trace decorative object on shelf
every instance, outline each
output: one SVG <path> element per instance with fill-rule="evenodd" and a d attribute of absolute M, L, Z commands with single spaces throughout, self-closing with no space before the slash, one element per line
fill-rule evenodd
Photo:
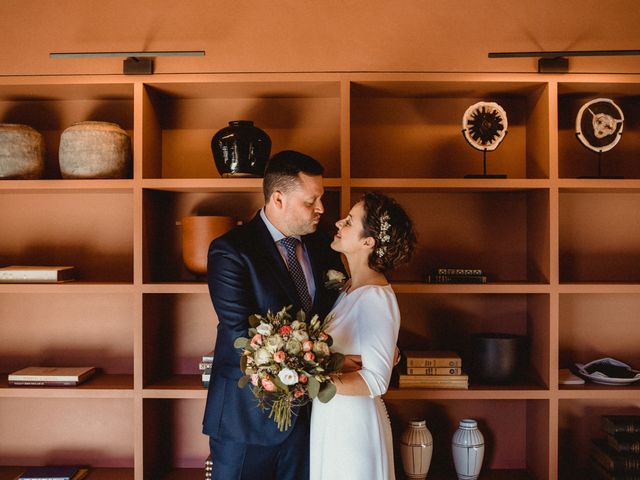
<path fill-rule="evenodd" d="M 271 139 L 264 131 L 254 125 L 253 121 L 243 120 L 230 121 L 228 126 L 221 129 L 214 135 L 211 141 L 211 147 L 216 167 L 221 176 L 226 177 L 233 176 L 256 177 L 262 177 L 271 152 Z"/>
<path fill-rule="evenodd" d="M 640 372 L 629 365 L 613 358 L 608 357 L 592 361 L 586 364 L 576 363 L 577 373 L 586 379 L 598 384 L 611 385 L 628 385 L 640 380 Z"/>
<path fill-rule="evenodd" d="M 207 272 L 208 249 L 211 241 L 232 229 L 238 224 L 237 220 L 232 217 L 226 216 L 188 216 L 177 222 L 176 225 L 182 226 L 182 255 L 183 261 L 187 269 L 196 276 L 204 276 Z"/>
<path fill-rule="evenodd" d="M 425 281 L 428 283 L 443 284 L 441 283 L 462 284 L 483 284 L 487 283 L 487 277 L 481 269 L 463 268 L 439 268 L 432 274 L 426 276 Z"/>
<path fill-rule="evenodd" d="M 472 362 L 471 367 L 472 379 L 477 382 L 498 384 L 512 381 L 522 367 L 526 342 L 526 336 L 501 333 L 480 333 L 472 336 Z"/>
<path fill-rule="evenodd" d="M 0 268 L 0 283 L 57 283 L 70 281 L 74 280 L 75 270 L 74 266 L 9 266 Z"/>
<path fill-rule="evenodd" d="M 559 385 L 581 385 L 585 384 L 585 380 L 573 374 L 569 368 L 565 368 L 563 369 L 559 369 L 558 379 Z"/>
<path fill-rule="evenodd" d="M 452 451 L 455 468 L 458 480 L 473 480 L 477 479 L 481 471 L 485 447 L 484 437 L 478 428 L 476 420 L 472 419 L 464 419 L 459 422 L 459 427 L 453 435 L 452 444 Z"/>
<path fill-rule="evenodd" d="M 115 123 L 92 121 L 76 122 L 63 132 L 60 139 L 59 156 L 60 171 L 64 179 L 111 179 L 128 178 L 131 174 L 131 152 L 130 139 L 126 132 Z"/>
<path fill-rule="evenodd" d="M 492 174 L 488 175 L 486 172 L 486 152 L 495 150 L 504 139 L 508 131 L 508 124 L 506 112 L 500 105 L 494 102 L 486 102 L 482 101 L 472 105 L 465 111 L 462 121 L 462 132 L 465 139 L 472 147 L 483 152 L 483 174 L 473 174 L 465 175 L 465 178 L 506 178 L 506 174 Z"/>
<path fill-rule="evenodd" d="M 27 125 L 3 123 L 0 126 L 0 179 L 38 179 L 43 176 L 45 164 L 44 161 L 44 153 L 45 149 L 43 137 L 38 131 Z"/>
<path fill-rule="evenodd" d="M 402 464 L 405 475 L 408 479 L 426 479 L 429 469 L 432 457 L 433 449 L 433 440 L 431 432 L 427 428 L 425 420 L 411 420 L 401 435 L 400 442 Z"/>
<path fill-rule="evenodd" d="M 468 389 L 468 375 L 462 371 L 462 361 L 460 357 L 456 352 L 450 351 L 408 351 L 405 353 L 406 359 L 406 374 L 399 374 L 399 388 L 423 388 L 446 389 Z"/>
<path fill-rule="evenodd" d="M 600 417 L 602 432 L 606 438 L 592 439 L 591 452 L 592 463 L 595 470 L 601 475 L 597 478 L 640 478 L 640 415 L 603 415 Z"/>
<path fill-rule="evenodd" d="M 622 135 L 624 122 L 624 115 L 621 109 L 613 100 L 606 98 L 598 98 L 585 103 L 580 109 L 576 118 L 576 136 L 580 143 L 590 150 L 598 154 L 598 176 L 584 176 L 579 178 L 609 178 L 607 179 L 623 178 L 620 176 L 602 176 L 602 153 L 610 150 L 614 148 L 620 140 Z"/>

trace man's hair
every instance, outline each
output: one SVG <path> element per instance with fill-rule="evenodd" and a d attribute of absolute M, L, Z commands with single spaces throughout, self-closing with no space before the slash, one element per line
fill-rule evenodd
<path fill-rule="evenodd" d="M 284 150 L 274 155 L 269 161 L 264 172 L 263 189 L 265 203 L 268 203 L 271 196 L 275 191 L 288 192 L 295 188 L 298 184 L 300 172 L 312 176 L 321 176 L 324 172 L 324 168 L 318 161 L 311 157 L 296 151 L 288 150 Z"/>

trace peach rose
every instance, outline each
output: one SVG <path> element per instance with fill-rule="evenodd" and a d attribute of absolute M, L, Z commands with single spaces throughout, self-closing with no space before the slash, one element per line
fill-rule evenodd
<path fill-rule="evenodd" d="M 276 388 L 275 384 L 267 377 L 268 378 L 263 378 L 261 381 L 262 387 L 266 390 L 270 392 L 275 392 Z"/>
<path fill-rule="evenodd" d="M 293 332 L 293 328 L 292 327 L 288 325 L 283 325 L 279 330 L 279 334 L 283 336 L 285 335 L 289 335 Z"/>
<path fill-rule="evenodd" d="M 285 352 L 281 351 L 277 351 L 273 356 L 275 362 L 277 363 L 281 363 L 284 361 L 286 357 Z"/>
<path fill-rule="evenodd" d="M 307 340 L 303 342 L 303 351 L 308 352 L 312 350 L 314 345 L 312 341 L 308 340 Z"/>
<path fill-rule="evenodd" d="M 304 354 L 304 360 L 310 362 L 314 361 L 315 357 L 315 355 L 310 351 L 309 351 Z"/>

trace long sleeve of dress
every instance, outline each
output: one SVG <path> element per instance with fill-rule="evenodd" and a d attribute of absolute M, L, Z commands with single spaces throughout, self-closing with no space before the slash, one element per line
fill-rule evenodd
<path fill-rule="evenodd" d="M 356 330 L 359 340 L 361 354 L 362 368 L 359 372 L 370 390 L 370 397 L 380 396 L 387 391 L 393 368 L 393 361 L 400 323 L 400 314 L 395 295 L 391 289 L 382 289 L 376 288 L 367 290 L 357 303 L 357 326 Z"/>

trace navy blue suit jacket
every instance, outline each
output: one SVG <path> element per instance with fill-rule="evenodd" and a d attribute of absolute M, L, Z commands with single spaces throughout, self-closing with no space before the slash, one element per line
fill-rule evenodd
<path fill-rule="evenodd" d="M 259 445 L 273 445 L 283 442 L 293 428 L 283 432 L 279 431 L 275 422 L 268 418 L 268 411 L 264 412 L 257 407 L 257 400 L 251 391 L 250 385 L 242 389 L 237 386 L 237 381 L 243 374 L 239 367 L 240 351 L 234 348 L 233 344 L 236 338 L 248 335 L 248 317 L 255 313 L 266 314 L 267 310 L 275 312 L 288 305 L 293 305 L 293 314 L 300 309 L 300 301 L 287 267 L 259 213 L 248 223 L 234 229 L 211 243 L 208 255 L 208 285 L 214 308 L 218 317 L 218 324 L 212 371 L 203 423 L 203 432 L 216 439 Z M 313 311 L 323 318 L 330 311 L 338 292 L 327 290 L 324 285 L 326 272 L 330 269 L 344 270 L 338 254 L 330 249 L 329 242 L 316 233 L 302 237 L 312 266 L 316 289 Z M 294 414 L 292 421 L 297 421 Z"/>

